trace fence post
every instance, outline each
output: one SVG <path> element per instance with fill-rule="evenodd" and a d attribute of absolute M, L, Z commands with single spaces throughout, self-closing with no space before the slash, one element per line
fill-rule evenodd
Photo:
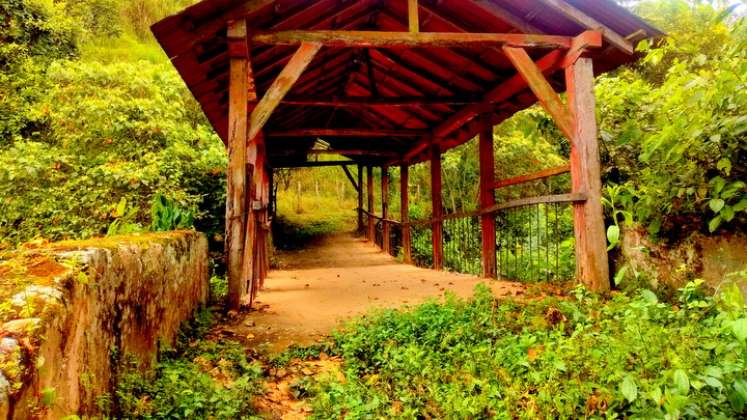
<path fill-rule="evenodd" d="M 363 182 L 363 169 L 362 165 L 358 165 L 357 168 L 358 169 L 357 176 L 358 187 L 357 216 L 357 228 L 359 233 L 363 232 Z"/>
<path fill-rule="evenodd" d="M 433 269 L 438 270 L 443 270 L 443 222 L 442 189 L 441 166 L 441 153 L 438 144 L 433 144 L 431 148 L 431 187 L 432 209 L 432 214 L 434 221 L 432 225 L 433 261 Z"/>
<path fill-rule="evenodd" d="M 367 189 L 368 211 L 368 228 L 367 239 L 372 242 L 375 242 L 375 222 L 372 216 L 374 213 L 374 190 L 373 171 L 373 167 L 367 165 Z"/>
<path fill-rule="evenodd" d="M 401 210 L 400 218 L 402 225 L 402 244 L 404 255 L 404 263 L 412 263 L 411 244 L 411 235 L 409 221 L 409 167 L 406 165 L 400 165 L 400 192 Z"/>
<path fill-rule="evenodd" d="M 382 248 L 385 253 L 390 254 L 390 225 L 387 220 L 388 220 L 389 181 L 389 173 L 388 166 L 381 166 L 381 184 L 382 220 L 383 231 L 382 234 Z"/>
<path fill-rule="evenodd" d="M 480 210 L 485 209 L 495 204 L 495 195 L 492 185 L 495 179 L 494 158 L 494 149 L 493 128 L 490 120 L 490 116 L 482 114 L 480 123 L 482 128 L 479 137 L 480 188 Z M 484 277 L 492 278 L 496 277 L 496 237 L 495 214 L 491 213 L 481 215 L 482 249 L 482 271 Z"/>
<path fill-rule="evenodd" d="M 574 229 L 576 245 L 577 278 L 593 291 L 605 292 L 610 289 L 608 258 L 606 247 L 606 238 L 601 201 L 601 177 L 595 109 L 593 63 L 590 58 L 579 58 L 576 62 L 566 68 L 566 85 L 570 112 L 573 122 L 573 135 L 570 140 L 571 146 L 570 160 L 572 184 L 572 192 L 577 193 L 586 193 L 588 199 L 584 202 L 574 203 Z"/>

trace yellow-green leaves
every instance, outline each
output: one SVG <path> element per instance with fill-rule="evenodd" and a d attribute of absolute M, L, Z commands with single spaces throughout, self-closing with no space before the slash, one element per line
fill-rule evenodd
<path fill-rule="evenodd" d="M 627 401 L 631 403 L 637 399 L 638 393 L 638 388 L 633 377 L 631 376 L 626 376 L 620 385 L 620 391 Z"/>

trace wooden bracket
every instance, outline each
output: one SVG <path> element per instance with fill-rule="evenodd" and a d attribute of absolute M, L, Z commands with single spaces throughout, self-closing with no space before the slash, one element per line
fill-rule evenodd
<path fill-rule="evenodd" d="M 250 118 L 250 128 L 248 136 L 250 140 L 258 135 L 268 120 L 273 112 L 313 59 L 322 46 L 320 43 L 308 42 L 303 42 L 264 95 L 252 112 Z"/>
<path fill-rule="evenodd" d="M 360 185 L 357 184 L 354 178 L 346 165 L 343 165 L 342 168 L 350 182 L 356 191 L 360 193 Z"/>
<path fill-rule="evenodd" d="M 568 107 L 564 104 L 558 95 L 544 76 L 540 68 L 534 62 L 524 49 L 512 47 L 504 47 L 503 51 L 526 82 L 541 104 L 552 117 L 557 125 L 568 139 L 572 139 L 574 131 L 573 120 Z"/>

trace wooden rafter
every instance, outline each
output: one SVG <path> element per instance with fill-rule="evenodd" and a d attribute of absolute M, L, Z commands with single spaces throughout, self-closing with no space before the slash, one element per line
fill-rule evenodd
<path fill-rule="evenodd" d="M 591 30 L 601 30 L 605 39 L 611 44 L 628 54 L 633 54 L 635 50 L 633 44 L 627 40 L 621 35 L 580 10 L 574 6 L 568 3 L 564 0 L 540 0 L 545 4 L 565 16 L 569 19 Z"/>
<path fill-rule="evenodd" d="M 417 33 L 420 31 L 419 26 L 418 0 L 408 0 L 408 28 L 411 33 Z"/>
<path fill-rule="evenodd" d="M 507 46 L 530 48 L 571 48 L 572 37 L 548 35 L 522 34 L 472 33 L 440 33 L 434 32 L 422 33 L 371 31 L 346 31 L 324 30 L 315 31 L 294 30 L 269 33 L 256 34 L 252 38 L 253 43 L 257 45 L 294 45 L 306 42 L 313 42 L 332 47 L 410 48 L 437 47 L 498 46 Z"/>
<path fill-rule="evenodd" d="M 303 42 L 297 51 L 264 95 L 251 114 L 250 121 L 250 127 L 248 138 L 253 140 L 262 129 L 274 110 L 303 72 L 319 50 L 321 49 L 322 45 L 318 43 L 309 43 Z"/>

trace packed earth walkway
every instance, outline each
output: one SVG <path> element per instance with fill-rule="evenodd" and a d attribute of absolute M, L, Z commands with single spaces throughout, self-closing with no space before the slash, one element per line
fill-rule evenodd
<path fill-rule="evenodd" d="M 252 347 L 272 352 L 279 352 L 292 345 L 308 345 L 326 336 L 347 319 L 365 313 L 373 308 L 393 308 L 421 303 L 432 298 L 443 298 L 445 292 L 451 292 L 461 297 L 469 297 L 478 283 L 486 282 L 497 296 L 521 295 L 524 290 L 522 284 L 503 281 L 487 280 L 474 276 L 429 270 L 402 263 L 382 252 L 371 243 L 347 233 L 339 233 L 320 237 L 302 250 L 278 253 L 279 269 L 271 271 L 255 305 L 256 310 L 241 315 L 222 327 L 226 333 L 244 337 Z"/>

